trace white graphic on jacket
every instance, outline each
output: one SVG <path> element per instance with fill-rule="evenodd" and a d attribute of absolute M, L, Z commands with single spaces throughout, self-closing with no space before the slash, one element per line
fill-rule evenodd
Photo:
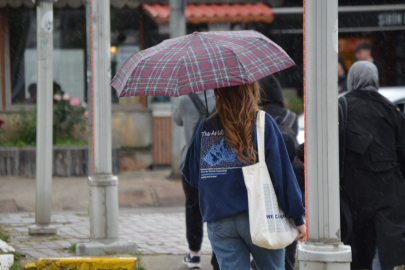
<path fill-rule="evenodd" d="M 227 170 L 231 169 L 242 168 L 242 162 L 238 160 L 236 155 L 227 143 L 226 143 L 223 130 L 218 131 L 208 132 L 202 132 L 201 145 L 201 178 L 215 178 L 219 175 L 223 175 L 227 174 Z"/>

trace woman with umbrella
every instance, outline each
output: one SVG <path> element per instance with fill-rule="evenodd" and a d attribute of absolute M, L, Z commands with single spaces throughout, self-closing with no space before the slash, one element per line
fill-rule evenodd
<path fill-rule="evenodd" d="M 257 246 L 252 243 L 250 232 L 249 223 L 247 190 L 244 183 L 242 167 L 257 162 L 257 145 L 255 133 L 255 127 L 256 117 L 259 111 L 258 102 L 260 96 L 258 82 L 249 84 L 215 89 L 216 107 L 217 113 L 201 124 L 188 151 L 183 172 L 186 179 L 190 180 L 191 185 L 199 188 L 200 207 L 204 221 L 208 222 L 208 236 L 219 263 L 221 269 L 250 269 L 250 254 L 252 254 L 258 269 L 270 269 L 279 270 L 284 269 L 284 249 L 272 250 Z M 306 235 L 304 222 L 302 218 L 304 211 L 302 204 L 301 195 L 280 131 L 271 116 L 266 114 L 265 121 L 265 146 L 266 164 L 272 176 L 273 183 L 281 208 L 288 217 L 293 218 L 300 234 L 296 239 L 303 241 Z"/>
<path fill-rule="evenodd" d="M 221 269 L 250 269 L 250 253 L 255 260 L 258 269 L 268 269 L 279 270 L 284 269 L 284 249 L 267 249 L 254 245 L 250 233 L 248 212 L 256 209 L 249 209 L 247 189 L 244 182 L 242 167 L 257 163 L 259 150 L 265 152 L 265 162 L 270 174 L 279 205 L 287 217 L 293 219 L 300 233 L 295 240 L 304 241 L 306 236 L 306 228 L 302 217 L 304 213 L 300 191 L 280 132 L 275 122 L 270 115 L 265 114 L 265 149 L 259 149 L 256 137 L 256 119 L 259 113 L 258 101 L 260 97 L 258 79 L 294 65 L 294 63 L 280 47 L 259 33 L 252 31 L 236 31 L 234 32 L 218 32 L 198 33 L 166 41 L 159 45 L 132 56 L 123 66 L 112 83 L 121 96 L 137 95 L 160 95 L 175 96 L 208 89 L 214 89 L 216 101 L 216 113 L 201 123 L 188 150 L 183 171 L 184 176 L 191 185 L 199 189 L 200 208 L 204 223 L 208 221 L 208 235 Z"/>

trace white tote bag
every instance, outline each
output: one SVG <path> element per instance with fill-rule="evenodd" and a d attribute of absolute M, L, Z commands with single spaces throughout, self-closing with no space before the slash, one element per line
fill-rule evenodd
<path fill-rule="evenodd" d="M 257 138 L 259 158 L 259 162 L 253 165 L 242 168 L 246 187 L 248 192 L 249 217 L 250 231 L 253 243 L 258 246 L 269 249 L 279 249 L 284 248 L 292 243 L 299 233 L 292 219 L 287 218 L 279 206 L 278 202 L 270 176 L 265 160 L 265 136 L 264 132 L 265 118 L 265 111 L 259 111 L 257 121 Z"/>

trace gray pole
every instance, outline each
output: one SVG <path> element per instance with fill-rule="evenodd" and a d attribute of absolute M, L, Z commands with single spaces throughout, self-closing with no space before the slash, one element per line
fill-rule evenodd
<path fill-rule="evenodd" d="M 350 269 L 351 253 L 351 246 L 345 246 L 341 243 L 339 193 L 338 109 L 337 94 L 337 47 L 338 37 L 337 14 L 338 0 L 309 0 L 304 4 L 305 30 L 305 90 L 306 150 L 307 208 L 308 230 L 308 241 L 299 247 L 298 256 L 300 270 L 316 270 L 327 269 L 346 270 Z"/>
<path fill-rule="evenodd" d="M 37 87 L 38 95 L 37 106 L 36 167 L 36 204 L 35 225 L 29 228 L 29 234 L 33 235 L 38 234 L 56 234 L 56 228 L 51 226 L 51 214 L 52 174 L 53 122 L 53 28 L 53 0 L 42 0 L 37 2 L 37 58 L 38 70 Z"/>
<path fill-rule="evenodd" d="M 107 251 L 118 252 L 136 252 L 137 250 L 135 243 L 119 240 L 118 223 L 118 178 L 112 174 L 112 147 L 111 124 L 111 89 L 110 84 L 111 76 L 110 63 L 110 0 L 105 0 L 101 1 L 97 0 L 87 0 L 86 9 L 87 33 L 88 37 L 87 52 L 89 56 L 88 67 L 88 83 L 89 97 L 88 95 L 90 126 L 90 134 L 89 149 L 91 173 L 88 179 L 89 194 L 90 233 L 91 243 L 79 243 L 76 247 L 76 255 L 98 255 L 103 254 Z"/>
<path fill-rule="evenodd" d="M 186 34 L 186 30 L 185 11 L 186 0 L 169 0 L 170 12 L 170 37 L 173 38 L 182 36 Z M 181 151 L 185 144 L 184 133 L 184 128 L 177 126 L 173 120 L 172 123 L 172 173 L 171 177 L 176 178 L 182 176 L 181 172 L 179 168 Z M 171 98 L 172 107 L 171 108 L 173 117 L 175 109 L 179 106 L 179 98 Z"/>

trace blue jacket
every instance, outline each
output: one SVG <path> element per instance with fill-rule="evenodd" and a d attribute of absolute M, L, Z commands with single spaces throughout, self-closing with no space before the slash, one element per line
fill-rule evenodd
<path fill-rule="evenodd" d="M 225 140 L 223 128 L 214 126 L 212 116 L 201 123 L 188 150 L 183 169 L 183 175 L 190 185 L 199 189 L 199 199 L 200 209 L 204 222 L 226 218 L 248 211 L 248 197 L 242 171 L 243 164 L 238 159 Z M 265 150 L 266 162 L 280 207 L 289 218 L 293 218 L 297 226 L 304 224 L 303 217 L 305 211 L 302 202 L 301 193 L 281 134 L 276 123 L 270 115 L 266 113 L 265 124 Z M 257 151 L 256 127 L 253 132 L 253 139 L 254 147 Z"/>

